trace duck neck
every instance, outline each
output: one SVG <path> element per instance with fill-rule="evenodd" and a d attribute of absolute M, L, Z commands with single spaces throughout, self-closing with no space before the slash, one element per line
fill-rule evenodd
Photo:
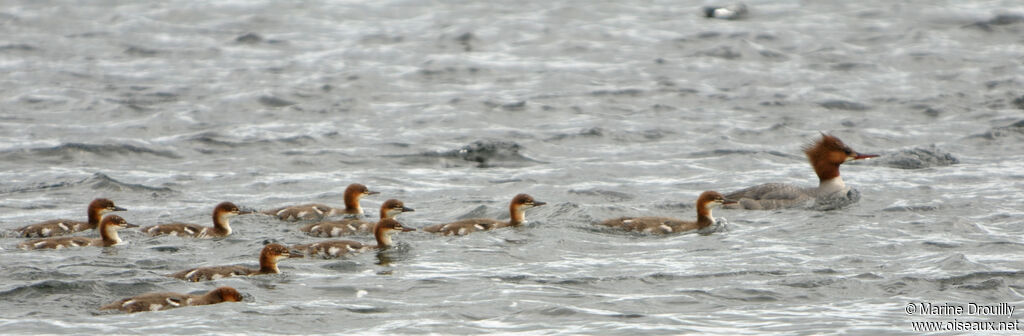
<path fill-rule="evenodd" d="M 389 247 L 393 245 L 393 242 L 390 235 L 385 231 L 387 230 L 379 229 L 375 231 L 375 236 L 377 243 L 377 248 L 381 248 L 381 249 Z"/>
<path fill-rule="evenodd" d="M 265 254 L 261 254 L 260 259 L 260 273 L 273 273 L 275 274 L 280 272 L 277 266 L 277 257 L 275 256 Z"/>
<path fill-rule="evenodd" d="M 102 225 L 101 228 L 100 233 L 103 244 L 103 246 L 110 246 L 115 245 L 121 242 L 119 236 L 115 227 L 111 225 Z"/>
<path fill-rule="evenodd" d="M 714 224 L 714 220 L 711 209 L 707 205 L 703 204 L 698 204 L 697 211 L 697 224 L 699 228 L 704 228 Z"/>
<path fill-rule="evenodd" d="M 511 226 L 515 226 L 520 225 L 526 222 L 525 217 L 525 210 L 520 209 L 514 206 L 510 206 L 510 222 L 509 220 Z"/>
<path fill-rule="evenodd" d="M 226 214 L 216 214 L 216 212 L 213 216 L 214 230 L 226 235 L 230 234 L 232 232 L 229 221 L 230 215 Z"/>
<path fill-rule="evenodd" d="M 819 184 L 818 191 L 820 195 L 826 195 L 831 194 L 836 192 L 840 192 L 847 189 L 846 185 L 841 177 L 837 175 L 833 178 L 826 180 L 821 180 Z"/>
<path fill-rule="evenodd" d="M 101 208 L 97 208 L 89 207 L 87 211 L 88 211 L 88 221 L 89 225 L 93 227 L 97 227 L 100 221 L 105 209 Z"/>
<path fill-rule="evenodd" d="M 361 195 L 354 195 L 346 194 L 344 198 L 345 212 L 346 214 L 361 215 L 364 213 L 360 205 L 360 199 Z"/>
<path fill-rule="evenodd" d="M 812 162 L 812 166 L 816 174 L 819 178 L 819 183 L 823 183 L 826 181 L 836 178 L 840 177 L 840 164 L 826 161 L 820 161 L 816 162 Z"/>

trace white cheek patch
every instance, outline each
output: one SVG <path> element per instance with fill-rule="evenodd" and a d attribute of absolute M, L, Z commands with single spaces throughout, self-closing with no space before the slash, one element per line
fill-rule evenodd
<path fill-rule="evenodd" d="M 163 306 L 162 304 L 150 304 L 149 309 L 151 311 L 156 311 L 160 310 Z"/>
<path fill-rule="evenodd" d="M 305 217 L 308 213 L 308 211 L 300 211 L 296 217 L 299 218 Z"/>
<path fill-rule="evenodd" d="M 341 250 L 337 247 L 332 247 L 328 249 L 327 252 L 329 255 L 333 255 L 337 256 Z"/>
<path fill-rule="evenodd" d="M 659 226 L 660 229 L 667 233 L 673 231 L 671 227 L 667 225 L 663 224 Z"/>
<path fill-rule="evenodd" d="M 221 274 L 217 273 L 215 273 L 211 277 L 210 276 L 211 280 L 216 280 L 222 278 L 226 277 L 225 276 Z"/>
<path fill-rule="evenodd" d="M 40 236 L 49 236 L 51 232 L 51 229 L 47 228 L 45 228 L 41 230 Z"/>
<path fill-rule="evenodd" d="M 468 233 L 468 230 L 465 228 L 460 228 L 457 233 L 459 235 L 464 235 Z"/>
<path fill-rule="evenodd" d="M 340 228 L 334 228 L 329 236 L 339 236 L 343 230 Z"/>

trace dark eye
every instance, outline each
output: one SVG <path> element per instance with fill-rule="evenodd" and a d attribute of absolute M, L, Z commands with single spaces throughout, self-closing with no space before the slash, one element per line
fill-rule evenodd
<path fill-rule="evenodd" d="M 849 149 L 844 149 L 845 154 L 848 155 L 852 155 L 852 151 Z"/>

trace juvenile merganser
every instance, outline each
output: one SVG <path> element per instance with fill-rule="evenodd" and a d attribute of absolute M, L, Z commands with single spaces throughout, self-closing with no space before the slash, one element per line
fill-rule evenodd
<path fill-rule="evenodd" d="M 24 249 L 45 249 L 43 248 L 58 249 L 68 247 L 90 246 L 105 247 L 115 245 L 122 241 L 117 234 L 117 230 L 123 228 L 137 227 L 137 225 L 129 223 L 121 217 L 116 215 L 107 215 L 99 222 L 99 229 L 101 238 L 75 237 L 61 237 L 37 239 L 21 243 L 18 247 Z"/>
<path fill-rule="evenodd" d="M 265 246 L 261 251 L 259 260 L 260 264 L 260 269 L 254 269 L 240 265 L 222 266 L 204 267 L 194 268 L 174 273 L 168 276 L 180 279 L 195 282 L 217 279 L 234 276 L 246 276 L 268 274 L 276 274 L 280 273 L 276 263 L 280 260 L 291 257 L 289 250 L 284 245 L 273 243 Z"/>
<path fill-rule="evenodd" d="M 845 185 L 839 171 L 840 165 L 849 161 L 873 158 L 879 156 L 874 154 L 860 154 L 853 150 L 836 137 L 823 133 L 821 139 L 804 147 L 804 152 L 819 178 L 819 185 L 815 188 L 803 188 L 787 184 L 775 183 L 764 184 L 744 189 L 725 195 L 728 199 L 738 200 L 738 204 L 726 208 L 733 208 L 763 210 L 804 206 L 813 203 L 824 205 L 831 203 L 839 206 L 856 202 L 859 198 L 859 192 Z"/>
<path fill-rule="evenodd" d="M 690 221 L 666 217 L 624 217 L 606 220 L 599 224 L 612 227 L 619 227 L 628 231 L 638 231 L 647 233 L 662 234 L 683 232 L 693 230 L 699 230 L 710 226 L 714 224 L 715 220 L 712 216 L 712 208 L 725 204 L 733 204 L 737 202 L 724 198 L 720 193 L 713 191 L 705 191 L 698 198 L 696 202 L 697 221 Z"/>
<path fill-rule="evenodd" d="M 105 213 L 115 211 L 126 211 L 126 209 L 116 206 L 113 201 L 103 198 L 98 198 L 90 202 L 87 209 L 88 218 L 87 222 L 78 221 L 63 219 L 50 220 L 26 226 L 15 230 L 23 237 L 48 237 L 64 235 L 76 232 L 94 229 L 98 226 L 100 220 Z"/>
<path fill-rule="evenodd" d="M 150 236 L 169 235 L 200 238 L 208 238 L 225 237 L 231 234 L 232 230 L 229 224 L 230 217 L 242 214 L 247 214 L 251 212 L 241 210 L 234 204 L 230 202 L 221 202 L 214 208 L 212 216 L 214 227 L 206 227 L 194 224 L 180 223 L 163 224 L 152 226 L 142 227 L 141 231 L 150 235 Z"/>
<path fill-rule="evenodd" d="M 155 311 L 164 310 L 186 306 L 195 306 L 222 303 L 223 302 L 239 302 L 243 300 L 242 296 L 235 288 L 224 286 L 212 290 L 203 295 L 195 295 L 170 292 L 164 292 L 148 293 L 120 300 L 100 307 L 100 310 L 119 310 L 130 313 L 145 311 Z"/>
<path fill-rule="evenodd" d="M 402 224 L 396 220 L 391 218 L 383 218 L 375 225 L 374 234 L 378 245 L 366 245 L 357 241 L 345 240 L 336 240 L 326 241 L 310 244 L 294 245 L 293 249 L 306 255 L 311 256 L 319 255 L 325 258 L 340 257 L 345 255 L 350 252 L 362 252 L 371 249 L 383 249 L 392 246 L 393 243 L 390 235 L 395 232 L 404 232 L 415 231 L 415 229 L 402 226 Z"/>
<path fill-rule="evenodd" d="M 306 220 L 320 220 L 329 216 L 339 215 L 358 216 L 363 214 L 363 210 L 360 205 L 360 199 L 364 196 L 378 194 L 379 192 L 369 190 L 365 185 L 354 183 L 348 186 L 343 195 L 345 207 L 344 209 L 335 208 L 321 204 L 308 204 L 293 206 L 283 207 L 265 211 L 262 213 L 278 217 L 278 219 L 289 221 Z"/>
<path fill-rule="evenodd" d="M 481 218 L 465 219 L 450 223 L 432 225 L 424 228 L 425 232 L 440 233 L 447 235 L 463 235 L 471 233 L 475 231 L 485 231 L 503 227 L 516 226 L 520 225 L 526 222 L 525 217 L 525 211 L 530 208 L 545 205 L 545 202 L 535 201 L 534 198 L 526 194 L 518 194 L 512 200 L 509 207 L 510 215 L 510 219 L 508 222 L 485 218 Z"/>
<path fill-rule="evenodd" d="M 310 235 L 321 237 L 335 237 L 354 234 L 358 232 L 372 232 L 377 222 L 349 218 L 344 220 L 322 222 L 310 224 L 302 228 L 301 231 L 306 232 Z M 402 201 L 395 199 L 389 199 L 382 204 L 380 211 L 380 218 L 393 218 L 397 215 L 404 212 L 411 212 L 415 209 L 405 207 Z"/>

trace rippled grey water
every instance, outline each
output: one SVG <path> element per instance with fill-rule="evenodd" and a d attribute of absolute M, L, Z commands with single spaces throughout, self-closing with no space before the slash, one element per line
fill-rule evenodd
<path fill-rule="evenodd" d="M 330 2 L 181 1 L 167 2 L 72 1 L 60 3 L 5 1 L 0 6 L 0 221 L 4 230 L 55 217 L 84 218 L 84 207 L 94 197 L 108 197 L 130 210 L 121 215 L 139 225 L 185 220 L 208 225 L 210 208 L 224 200 L 259 209 L 310 201 L 339 205 L 344 186 L 357 181 L 383 193 L 363 200 L 367 210 L 395 197 L 417 210 L 399 217 L 407 226 L 418 227 L 472 215 L 502 216 L 510 197 L 522 191 L 550 204 L 528 212 L 529 226 L 454 238 L 417 232 L 397 235 L 398 248 L 339 260 L 284 260 L 281 275 L 188 284 L 163 275 L 192 266 L 256 262 L 256 252 L 268 241 L 292 244 L 316 241 L 289 224 L 254 215 L 235 218 L 230 239 L 196 241 L 123 232 L 128 244 L 106 249 L 19 251 L 15 237 L 1 239 L 0 324 L 4 333 L 106 333 L 615 334 L 912 333 L 911 321 L 999 321 L 1021 319 L 978 316 L 907 316 L 904 307 L 911 302 L 1023 305 L 1024 197 L 1024 9 L 1016 0 L 937 3 L 755 1 L 746 21 L 704 20 L 698 1 Z M 859 205 L 836 211 L 714 211 L 729 222 L 728 230 L 708 235 L 644 236 L 597 229 L 589 223 L 608 217 L 641 214 L 693 217 L 693 200 L 703 190 L 730 191 L 762 182 L 817 183 L 799 148 L 821 131 L 832 132 L 859 151 L 881 153 L 882 159 L 843 166 L 844 179 L 863 193 Z M 202 292 L 225 284 L 247 294 L 248 302 L 125 315 L 97 312 L 98 305 L 148 291 Z"/>

